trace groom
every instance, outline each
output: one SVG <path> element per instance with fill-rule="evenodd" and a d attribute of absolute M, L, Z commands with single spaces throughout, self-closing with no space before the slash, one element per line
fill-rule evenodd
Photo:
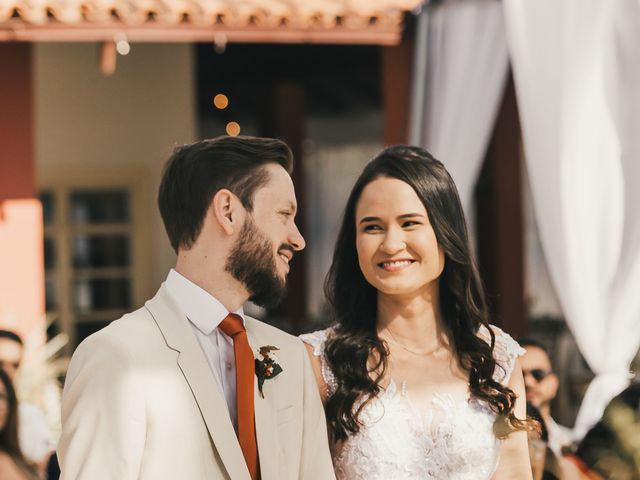
<path fill-rule="evenodd" d="M 62 417 L 63 427 L 58 451 L 63 479 L 238 480 L 335 479 L 327 443 L 325 418 L 305 348 L 298 339 L 244 314 L 242 306 L 248 299 L 267 308 L 277 304 L 285 294 L 286 277 L 293 254 L 306 245 L 295 223 L 296 199 L 291 178 L 292 160 L 291 150 L 280 140 L 248 137 L 220 137 L 177 148 L 165 167 L 157 201 L 169 239 L 179 258 L 156 295 L 138 310 L 126 315 L 84 341 L 77 349 L 69 367 L 63 396 Z"/>

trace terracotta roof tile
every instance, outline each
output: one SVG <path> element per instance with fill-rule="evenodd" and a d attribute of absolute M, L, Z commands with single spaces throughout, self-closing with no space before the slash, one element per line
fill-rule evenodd
<path fill-rule="evenodd" d="M 312 27 L 327 28 L 345 27 L 357 29 L 368 28 L 375 25 L 397 25 L 404 12 L 419 5 L 422 0 L 0 0 L 0 28 L 10 21 L 39 26 L 55 23 L 70 25 L 86 25 L 98 23 L 116 23 L 131 26 L 150 24 L 169 26 L 184 24 L 203 26 L 223 25 L 227 27 L 240 28 L 255 26 L 263 28 L 308 28 Z"/>

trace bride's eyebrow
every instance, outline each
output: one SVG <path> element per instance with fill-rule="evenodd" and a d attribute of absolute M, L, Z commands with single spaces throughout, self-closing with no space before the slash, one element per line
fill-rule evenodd
<path fill-rule="evenodd" d="M 419 217 L 424 217 L 424 215 L 419 213 L 409 213 L 398 216 L 397 219 L 403 219 Z M 362 224 L 362 223 L 371 222 L 380 222 L 381 220 L 379 217 L 369 216 L 362 218 L 359 223 Z"/>

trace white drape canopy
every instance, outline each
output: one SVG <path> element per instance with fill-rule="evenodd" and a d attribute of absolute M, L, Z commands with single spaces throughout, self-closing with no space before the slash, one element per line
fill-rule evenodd
<path fill-rule="evenodd" d="M 455 180 L 466 215 L 471 217 L 473 193 L 502 98 L 508 69 L 508 57 L 502 8 L 498 0 L 447 0 L 424 8 L 419 23 L 418 42 L 416 46 L 416 74 L 414 78 L 414 110 L 412 114 L 412 143 L 423 146 L 444 163 Z"/>
<path fill-rule="evenodd" d="M 640 49 L 640 3 L 636 0 L 447 0 L 425 6 L 418 24 L 412 120 L 412 142 L 424 146 L 447 165 L 458 187 L 466 212 L 471 213 L 473 191 L 503 93 L 509 56 L 513 69 L 536 220 L 549 269 L 568 324 L 582 353 L 596 375 L 588 390 L 575 425 L 578 438 L 600 417 L 605 404 L 627 384 L 629 364 L 640 347 L 640 187 Z"/>
<path fill-rule="evenodd" d="M 587 392 L 576 422 L 576 436 L 580 437 L 600 416 L 606 403 L 627 385 L 629 364 L 640 347 L 640 191 L 637 184 L 640 179 L 640 57 L 637 50 L 640 43 L 640 6 L 636 0 L 504 0 L 507 36 L 514 75 L 535 212 L 545 255 L 568 324 L 584 357 L 596 375 Z"/>

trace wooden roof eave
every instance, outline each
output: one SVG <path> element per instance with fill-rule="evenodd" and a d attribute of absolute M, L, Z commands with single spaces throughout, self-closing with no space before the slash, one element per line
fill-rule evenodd
<path fill-rule="evenodd" d="M 240 27 L 220 26 L 202 26 L 191 24 L 166 25 L 151 23 L 136 25 L 125 25 L 117 22 L 105 23 L 84 23 L 74 24 L 51 22 L 40 25 L 26 23 L 18 19 L 0 23 L 0 41 L 49 42 L 100 42 L 111 41 L 124 35 L 129 42 L 213 42 L 222 37 L 229 43 L 304 43 L 327 44 L 351 44 L 396 45 L 401 41 L 402 24 L 381 26 L 373 25 L 362 28 L 353 28 L 338 26 L 332 28 L 312 27 L 303 28 L 287 27 L 266 28 L 252 25 Z"/>

